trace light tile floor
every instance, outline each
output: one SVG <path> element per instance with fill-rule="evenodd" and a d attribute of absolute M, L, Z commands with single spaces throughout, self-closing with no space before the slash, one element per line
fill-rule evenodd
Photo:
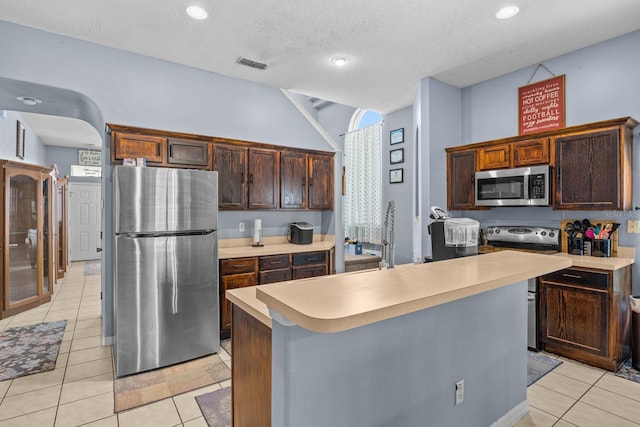
<path fill-rule="evenodd" d="M 72 264 L 64 279 L 58 283 L 51 302 L 31 310 L 0 321 L 0 331 L 10 327 L 64 319 L 68 321 L 55 370 L 0 382 L 0 427 L 13 426 L 61 427 L 76 426 L 146 426 L 161 427 L 166 426 L 207 427 L 195 400 L 196 396 L 230 385 L 229 380 L 138 408 L 114 414 L 113 380 L 114 375 L 111 346 L 102 346 L 101 332 L 100 275 L 84 276 L 84 262 L 77 262 Z M 229 367 L 231 363 L 230 357 L 222 348 L 219 355 Z"/>
<path fill-rule="evenodd" d="M 0 331 L 8 327 L 67 318 L 68 322 L 55 370 L 0 382 L 0 426 L 101 426 L 206 427 L 205 422 L 195 400 L 196 396 L 230 385 L 227 381 L 117 414 L 113 413 L 113 365 L 110 346 L 101 347 L 100 276 L 84 276 L 84 263 L 80 262 L 72 265 L 64 280 L 58 285 L 52 302 L 29 311 L 0 321 Z M 540 426 L 581 426 L 585 427 L 640 426 L 640 384 L 617 377 L 612 373 L 567 359 L 561 358 L 564 363 L 530 387 L 527 394 L 531 412 L 516 424 L 517 427 Z M 220 357 L 230 366 L 230 356 L 221 348 Z"/>

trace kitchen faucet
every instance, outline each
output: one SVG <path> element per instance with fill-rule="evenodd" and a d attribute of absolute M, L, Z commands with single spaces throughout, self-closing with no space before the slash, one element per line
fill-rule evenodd
<path fill-rule="evenodd" d="M 380 269 L 386 264 L 387 268 L 394 268 L 395 236 L 395 204 L 393 200 L 388 202 L 384 224 L 385 226 L 383 238 L 383 246 L 382 259 L 380 265 Z"/>

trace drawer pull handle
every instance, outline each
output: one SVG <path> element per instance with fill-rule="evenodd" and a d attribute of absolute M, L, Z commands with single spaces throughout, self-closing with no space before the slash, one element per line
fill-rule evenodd
<path fill-rule="evenodd" d="M 578 275 L 569 274 L 563 273 L 563 276 L 566 277 L 577 279 L 582 279 L 582 277 Z"/>

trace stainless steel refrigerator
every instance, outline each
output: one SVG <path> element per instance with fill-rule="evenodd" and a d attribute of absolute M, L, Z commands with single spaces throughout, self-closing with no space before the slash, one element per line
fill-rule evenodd
<path fill-rule="evenodd" d="M 116 166 L 113 175 L 114 276 L 115 362 L 118 377 L 174 364 L 217 352 L 219 348 L 219 320 L 217 234 L 217 172 L 176 169 Z"/>

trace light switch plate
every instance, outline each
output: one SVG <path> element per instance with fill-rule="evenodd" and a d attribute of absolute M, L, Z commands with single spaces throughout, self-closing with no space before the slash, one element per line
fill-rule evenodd
<path fill-rule="evenodd" d="M 640 220 L 628 220 L 627 223 L 627 232 L 631 234 L 633 233 L 638 234 L 640 234 Z"/>

